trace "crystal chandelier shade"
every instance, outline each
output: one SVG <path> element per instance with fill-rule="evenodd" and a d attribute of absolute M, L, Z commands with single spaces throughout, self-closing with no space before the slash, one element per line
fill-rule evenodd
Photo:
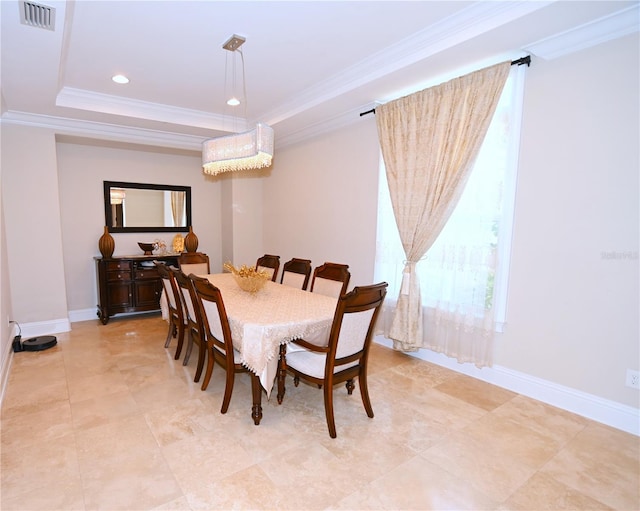
<path fill-rule="evenodd" d="M 204 140 L 202 155 L 204 172 L 211 175 L 217 175 L 223 172 L 256 169 L 270 166 L 272 161 L 274 141 L 274 129 L 263 123 L 257 123 L 255 129 L 241 133 Z"/>

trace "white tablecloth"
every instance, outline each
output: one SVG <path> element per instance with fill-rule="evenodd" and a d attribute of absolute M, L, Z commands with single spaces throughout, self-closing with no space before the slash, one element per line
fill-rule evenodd
<path fill-rule="evenodd" d="M 230 273 L 203 275 L 221 291 L 230 325 L 234 347 L 240 352 L 243 364 L 258 376 L 269 397 L 277 371 L 279 345 L 295 339 L 303 338 L 318 345 L 326 345 L 337 302 L 335 298 L 302 290 L 268 281 L 262 290 L 253 294 L 241 290 Z M 166 305 L 164 305 L 162 317 L 166 317 Z"/>

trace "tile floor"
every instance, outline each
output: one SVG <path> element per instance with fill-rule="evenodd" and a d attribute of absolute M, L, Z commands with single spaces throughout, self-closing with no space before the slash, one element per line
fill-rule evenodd
<path fill-rule="evenodd" d="M 349 510 L 434 509 L 450 510 L 639 509 L 639 438 L 380 346 L 374 346 L 370 366 L 370 391 L 376 418 L 366 417 L 358 391 L 349 397 L 342 386 L 335 388 L 335 403 L 338 438 L 331 440 L 326 429 L 321 390 L 302 384 L 296 389 L 289 377 L 284 404 L 265 400 L 262 424 L 256 428 L 250 418 L 250 385 L 248 376 L 239 374 L 228 414 L 219 414 L 224 383 L 223 372 L 217 366 L 208 390 L 203 392 L 192 381 L 196 356 L 186 368 L 173 358 L 174 346 L 163 348 L 167 325 L 156 315 L 131 318 L 114 318 L 105 327 L 97 321 L 74 323 L 72 332 L 58 335 L 58 346 L 44 352 L 15 354 L 2 408 L 1 429 L 1 510 L 111 510 L 318 509 Z"/>

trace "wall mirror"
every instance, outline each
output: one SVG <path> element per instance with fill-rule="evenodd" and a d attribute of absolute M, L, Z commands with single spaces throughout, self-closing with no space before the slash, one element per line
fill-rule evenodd
<path fill-rule="evenodd" d="M 108 181 L 104 181 L 105 224 L 111 233 L 138 232 L 185 232 L 191 225 L 191 187 L 166 185 Z"/>

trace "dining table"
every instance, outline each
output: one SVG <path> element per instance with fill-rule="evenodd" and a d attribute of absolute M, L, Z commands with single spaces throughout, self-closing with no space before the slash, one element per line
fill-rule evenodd
<path fill-rule="evenodd" d="M 296 339 L 304 339 L 311 343 L 326 346 L 337 304 L 336 298 L 269 281 L 257 292 L 249 292 L 241 289 L 231 273 L 218 273 L 198 276 L 207 278 L 213 285 L 220 289 L 228 318 L 234 348 L 239 352 L 241 363 L 250 370 L 252 389 L 252 416 L 254 424 L 258 425 L 262 418 L 262 395 L 263 391 L 270 397 L 278 371 L 278 360 L 281 353 L 280 347 Z M 278 401 L 281 402 L 283 395 L 278 394 Z"/>

